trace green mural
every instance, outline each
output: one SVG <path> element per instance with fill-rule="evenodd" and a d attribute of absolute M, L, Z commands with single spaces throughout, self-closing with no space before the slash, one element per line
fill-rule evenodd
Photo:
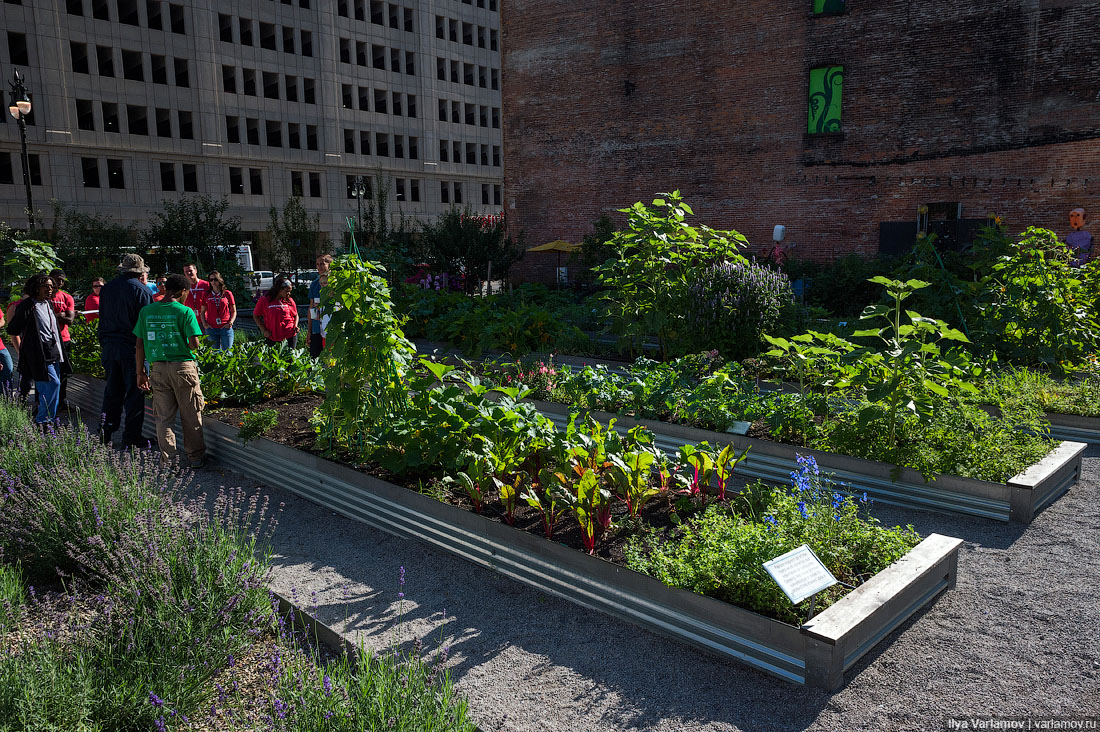
<path fill-rule="evenodd" d="M 813 0 L 813 10 L 814 14 L 822 14 L 843 13 L 845 9 L 845 0 Z"/>
<path fill-rule="evenodd" d="M 810 69 L 808 120 L 808 133 L 838 132 L 841 128 L 841 110 L 844 70 L 842 65 Z"/>

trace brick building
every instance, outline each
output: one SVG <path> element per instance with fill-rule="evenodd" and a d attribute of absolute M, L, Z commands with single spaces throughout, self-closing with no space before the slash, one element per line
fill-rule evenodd
<path fill-rule="evenodd" d="M 994 211 L 1015 228 L 1038 225 L 1066 232 L 1069 208 L 1085 205 L 1100 222 L 1100 29 L 1100 2 L 1079 0 L 1009 0 L 995 3 L 961 0 L 936 3 L 884 0 L 762 0 L 739 3 L 618 0 L 594 5 L 554 0 L 503 0 L 505 207 L 513 230 L 525 229 L 530 245 L 557 239 L 580 240 L 597 217 L 664 190 L 680 189 L 703 223 L 741 231 L 760 249 L 770 245 L 773 225 L 784 224 L 796 256 L 824 258 L 851 251 L 870 254 L 903 248 L 915 235 L 918 207 L 928 205 L 929 229 L 966 240 L 968 229 Z M 515 270 L 520 277 L 538 278 L 530 257 Z"/>
<path fill-rule="evenodd" d="M 6 87 L 14 66 L 25 75 L 34 103 L 28 133 L 33 200 L 50 227 L 50 198 L 124 222 L 143 223 L 162 200 L 193 194 L 229 197 L 231 215 L 241 216 L 245 238 L 268 227 L 269 209 L 296 195 L 336 241 L 356 208 L 350 185 L 360 174 L 370 181 L 378 171 L 389 182 L 390 212 L 430 220 L 452 205 L 471 206 L 479 214 L 500 212 L 502 193 L 499 8 L 496 0 L 243 0 L 225 5 L 199 0 L 4 0 L 0 7 L 0 77 Z M 7 112 L 6 95 L 0 130 L 0 220 L 19 228 L 26 225 L 19 131 Z"/>

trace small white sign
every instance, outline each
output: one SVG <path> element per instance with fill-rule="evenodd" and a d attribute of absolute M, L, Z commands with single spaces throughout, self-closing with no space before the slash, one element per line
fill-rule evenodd
<path fill-rule="evenodd" d="M 797 604 L 823 590 L 837 583 L 836 579 L 808 545 L 804 545 L 764 563 L 763 567 L 788 597 L 793 604 Z"/>

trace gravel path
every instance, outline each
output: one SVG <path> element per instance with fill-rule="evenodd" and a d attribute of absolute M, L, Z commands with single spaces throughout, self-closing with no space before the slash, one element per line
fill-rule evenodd
<path fill-rule="evenodd" d="M 275 486 L 265 487 L 220 467 L 199 471 L 197 483 L 211 493 L 221 484 L 253 487 L 286 504 L 275 539 L 275 587 L 309 606 L 315 593 L 321 619 L 374 648 L 420 641 L 428 652 L 447 646 L 451 671 L 482 730 L 569 732 L 576 730 L 915 730 L 944 729 L 947 716 L 1100 716 L 1100 445 L 1086 452 L 1084 480 L 1025 528 L 969 518 L 875 507 L 884 523 L 912 523 L 922 534 L 937 532 L 964 538 L 957 588 L 894 633 L 846 675 L 847 685 L 835 694 L 791 685 L 542 593 L 409 540 L 395 538 L 332 513 Z M 406 567 L 406 585 L 398 587 L 399 566 Z"/>

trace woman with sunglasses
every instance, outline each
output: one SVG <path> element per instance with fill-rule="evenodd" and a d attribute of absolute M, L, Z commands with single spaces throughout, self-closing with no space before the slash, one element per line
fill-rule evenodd
<path fill-rule="evenodd" d="M 237 310 L 233 293 L 226 288 L 226 283 L 218 271 L 211 271 L 208 275 L 210 288 L 200 305 L 199 322 L 204 327 L 206 335 L 213 348 L 220 350 L 228 350 L 232 348 L 234 337 L 233 325 L 237 316 Z"/>
<path fill-rule="evenodd" d="M 286 341 L 291 348 L 295 347 L 299 330 L 299 319 L 297 307 L 291 296 L 292 286 L 289 280 L 281 276 L 276 278 L 271 288 L 258 300 L 253 313 L 256 324 L 268 345 L 272 346 Z"/>
<path fill-rule="evenodd" d="M 19 303 L 8 327 L 8 333 L 21 336 L 20 357 L 20 369 L 26 371 L 33 378 L 38 399 L 38 408 L 35 423 L 46 426 L 55 420 L 59 401 L 62 374 L 71 373 L 71 366 L 64 357 L 59 323 L 52 303 L 57 289 L 54 280 L 47 274 L 36 274 L 29 278 L 24 288 L 25 299 Z"/>
<path fill-rule="evenodd" d="M 91 323 L 99 318 L 99 312 L 100 292 L 104 282 L 104 278 L 97 278 L 93 280 L 91 285 L 92 291 L 85 299 L 83 307 L 84 316 L 87 322 Z"/>

